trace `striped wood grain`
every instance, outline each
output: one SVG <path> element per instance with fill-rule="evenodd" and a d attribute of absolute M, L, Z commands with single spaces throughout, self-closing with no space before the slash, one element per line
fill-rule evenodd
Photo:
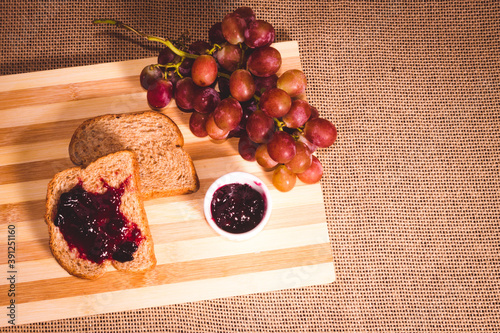
<path fill-rule="evenodd" d="M 291 192 L 281 193 L 272 186 L 270 173 L 266 172 L 255 163 L 245 161 L 238 155 L 236 139 L 216 143 L 193 136 L 188 127 L 189 114 L 180 112 L 172 101 L 163 112 L 177 123 L 185 139 L 185 148 L 192 157 L 200 179 L 201 189 L 193 194 L 145 201 L 145 205 L 155 244 L 158 267 L 148 274 L 124 274 L 111 268 L 104 278 L 94 281 L 83 280 L 70 276 L 55 261 L 49 249 L 47 227 L 43 220 L 45 195 L 48 182 L 55 173 L 72 166 L 68 156 L 68 144 L 74 130 L 85 119 L 107 113 L 118 113 L 148 110 L 145 93 L 138 83 L 138 75 L 144 66 L 156 62 L 154 58 L 136 60 L 0 77 L 0 222 L 3 232 L 0 236 L 0 253 L 7 253 L 7 226 L 14 225 L 16 230 L 15 297 L 8 297 L 9 284 L 7 272 L 11 270 L 5 254 L 0 257 L 0 284 L 5 292 L 0 293 L 0 305 L 5 308 L 14 298 L 17 324 L 51 320 L 133 309 L 328 283 L 335 281 L 335 275 L 320 184 L 306 185 L 300 182 Z M 247 242 L 233 242 L 223 239 L 210 229 L 204 218 L 202 208 L 204 193 L 216 178 L 230 171 L 246 171 L 260 177 L 270 189 L 274 207 L 270 221 L 262 233 Z M 276 43 L 284 59 L 280 72 L 293 68 L 301 68 L 297 42 Z M 9 317 L 2 314 L 0 325 L 7 326 Z"/>

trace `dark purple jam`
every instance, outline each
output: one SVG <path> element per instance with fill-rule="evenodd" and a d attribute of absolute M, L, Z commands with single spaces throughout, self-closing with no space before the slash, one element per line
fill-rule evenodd
<path fill-rule="evenodd" d="M 86 259 L 99 264 L 109 259 L 121 262 L 131 261 L 135 252 L 143 238 L 140 230 L 136 224 L 129 221 L 120 211 L 121 198 L 124 192 L 127 180 L 117 188 L 113 188 L 103 181 L 107 192 L 101 194 L 84 191 L 81 181 L 69 191 L 61 195 L 54 224 L 58 226 L 65 239 L 71 248 L 76 248 L 82 258 Z"/>
<path fill-rule="evenodd" d="M 243 233 L 253 229 L 261 222 L 265 212 L 266 206 L 265 198 L 256 190 L 247 184 L 232 183 L 223 186 L 216 190 L 211 201 L 211 211 L 214 222 L 223 230 L 232 233 Z"/>

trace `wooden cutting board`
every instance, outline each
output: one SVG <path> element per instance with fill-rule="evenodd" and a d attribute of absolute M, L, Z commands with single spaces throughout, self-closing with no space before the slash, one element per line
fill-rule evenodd
<path fill-rule="evenodd" d="M 257 163 L 244 161 L 237 153 L 237 138 L 218 143 L 192 136 L 188 127 L 189 114 L 179 112 L 173 100 L 163 112 L 177 123 L 185 139 L 185 148 L 192 157 L 202 185 L 198 192 L 193 194 L 145 201 L 145 205 L 155 244 L 158 266 L 148 274 L 128 274 L 110 270 L 105 277 L 95 281 L 87 281 L 70 276 L 55 261 L 48 246 L 48 230 L 43 220 L 45 195 L 48 182 L 56 172 L 72 166 L 67 149 L 73 131 L 85 119 L 107 113 L 120 113 L 147 110 L 146 94 L 138 82 L 138 75 L 144 66 L 156 62 L 155 58 L 144 59 L 0 77 L 0 253 L 0 283 L 1 325 L 21 324 L 225 297 L 329 283 L 336 280 L 327 226 L 321 184 L 306 185 L 298 181 L 296 187 L 288 193 L 281 193 L 272 186 L 270 173 L 264 171 Z M 262 179 L 270 189 L 274 207 L 270 221 L 262 233 L 252 239 L 242 242 L 227 241 L 216 234 L 205 221 L 202 204 L 205 192 L 216 178 L 231 171 L 243 171 L 251 173 Z M 280 72 L 293 68 L 301 68 L 298 45 L 295 41 L 275 44 L 284 58 Z"/>

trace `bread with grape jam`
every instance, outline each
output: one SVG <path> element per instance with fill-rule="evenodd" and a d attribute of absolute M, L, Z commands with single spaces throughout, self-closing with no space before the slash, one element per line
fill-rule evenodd
<path fill-rule="evenodd" d="M 98 158 L 113 152 L 124 150 L 131 150 L 135 152 L 139 162 L 139 174 L 141 181 L 141 192 L 145 200 L 155 198 L 196 192 L 199 188 L 199 180 L 194 165 L 190 156 L 183 148 L 184 138 L 177 125 L 167 116 L 157 111 L 144 111 L 140 112 L 121 114 L 107 114 L 90 119 L 81 124 L 74 133 L 69 146 L 70 157 L 75 165 L 85 166 Z"/>
<path fill-rule="evenodd" d="M 111 264 L 118 270 L 128 272 L 145 272 L 155 267 L 156 263 L 153 241 L 139 188 L 138 164 L 134 153 L 130 151 L 121 151 L 102 157 L 89 164 L 86 168 L 75 167 L 58 172 L 50 182 L 47 189 L 45 222 L 47 223 L 50 237 L 49 246 L 56 260 L 69 273 L 80 278 L 93 279 L 101 277 Z M 89 258 L 101 258 L 96 260 Z"/>

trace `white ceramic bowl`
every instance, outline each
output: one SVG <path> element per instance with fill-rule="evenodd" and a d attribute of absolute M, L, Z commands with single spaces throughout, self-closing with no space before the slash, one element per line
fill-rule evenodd
<path fill-rule="evenodd" d="M 204 211 L 207 222 L 218 234 L 230 240 L 239 241 L 248 239 L 256 235 L 264 228 L 268 221 L 272 210 L 272 203 L 270 193 L 266 185 L 257 177 L 251 174 L 243 172 L 232 172 L 218 178 L 209 188 L 206 193 L 204 201 Z M 225 185 L 234 183 L 248 184 L 262 195 L 266 203 L 266 207 L 263 218 L 259 224 L 254 228 L 246 232 L 237 234 L 238 233 L 232 233 L 222 230 L 215 222 L 212 216 L 211 209 L 211 201 L 216 190 Z"/>

